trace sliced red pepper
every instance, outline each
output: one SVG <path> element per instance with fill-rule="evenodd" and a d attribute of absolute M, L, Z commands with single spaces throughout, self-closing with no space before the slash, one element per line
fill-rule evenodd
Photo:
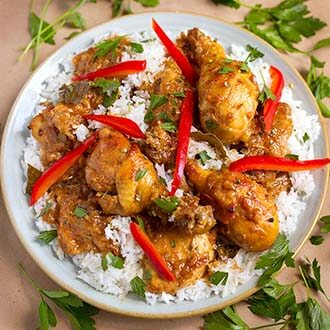
<path fill-rule="evenodd" d="M 95 133 L 92 135 L 74 149 L 69 152 L 58 160 L 45 171 L 39 178 L 33 186 L 31 194 L 30 205 L 32 205 L 41 197 L 45 194 L 50 187 L 62 177 L 65 173 L 80 157 L 95 141 L 97 137 L 97 133 Z"/>
<path fill-rule="evenodd" d="M 263 112 L 265 127 L 265 128 L 267 132 L 271 129 L 272 125 L 279 101 L 280 101 L 285 82 L 282 73 L 276 68 L 272 66 L 270 68 L 270 74 L 272 79 L 271 90 L 275 96 L 275 100 L 269 99 L 268 98 L 265 102 Z"/>
<path fill-rule="evenodd" d="M 89 80 L 93 80 L 97 78 L 106 78 L 122 76 L 128 76 L 126 75 L 137 73 L 145 70 L 146 66 L 146 60 L 130 60 L 132 61 L 127 61 L 116 64 L 112 66 L 95 71 L 73 77 L 72 80 L 74 81 Z"/>
<path fill-rule="evenodd" d="M 127 118 L 120 117 L 109 115 L 84 115 L 83 118 L 87 120 L 93 120 L 104 124 L 111 127 L 120 132 L 132 137 L 144 139 L 145 135 L 141 130 L 137 124 L 133 121 Z"/>
<path fill-rule="evenodd" d="M 168 281 L 175 281 L 176 279 L 175 277 L 168 267 L 164 259 L 157 250 L 144 231 L 140 229 L 139 225 L 131 221 L 130 226 L 131 233 L 134 239 L 140 246 L 149 259 L 152 264 L 157 272 L 160 276 Z"/>
<path fill-rule="evenodd" d="M 249 156 L 251 157 L 246 157 L 233 162 L 229 166 L 229 170 L 234 171 L 242 172 L 252 170 L 262 170 L 283 171 L 287 172 L 296 171 L 302 171 L 315 169 L 320 168 L 330 163 L 330 159 L 328 158 L 301 161 L 287 158 L 267 156 Z"/>
<path fill-rule="evenodd" d="M 169 193 L 170 196 L 173 196 L 180 185 L 186 163 L 188 147 L 189 147 L 190 134 L 192 123 L 193 114 L 194 106 L 194 95 L 193 91 L 188 89 L 187 91 L 181 107 L 181 112 L 178 131 L 178 141 L 176 159 L 176 164 L 171 190 Z"/>
<path fill-rule="evenodd" d="M 154 19 L 152 19 L 152 27 L 155 32 L 163 44 L 166 48 L 169 54 L 174 60 L 182 71 L 183 74 L 192 86 L 196 85 L 197 77 L 197 73 L 187 58 L 182 52 L 166 34 L 164 31 Z"/>

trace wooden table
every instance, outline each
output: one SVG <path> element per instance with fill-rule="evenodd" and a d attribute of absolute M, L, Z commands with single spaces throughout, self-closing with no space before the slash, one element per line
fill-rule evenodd
<path fill-rule="evenodd" d="M 38 309 L 39 298 L 35 291 L 17 270 L 17 262 L 23 262 L 31 276 L 45 288 L 57 287 L 51 280 L 46 277 L 26 252 L 19 241 L 8 218 L 1 199 L 0 230 L 1 235 L 0 244 L 0 330 L 25 329 L 36 329 L 38 322 Z M 18 49 L 29 41 L 29 36 L 27 30 L 27 23 L 29 0 L 0 0 L 0 36 L 2 52 L 0 64 L 1 80 L 0 98 L 1 102 L 0 120 L 2 132 L 9 111 L 20 89 L 29 76 L 28 67 L 30 63 L 30 57 L 17 64 Z M 97 324 L 97 329 L 154 330 L 184 330 L 199 329 L 202 324 L 202 317 L 196 317 L 185 319 L 160 321 L 156 320 L 135 319 L 104 312 L 100 312 L 96 318 Z M 153 10 L 168 10 L 187 11 L 214 16 L 227 21 L 241 21 L 246 10 L 242 9 L 236 11 L 224 6 L 216 6 L 209 0 L 193 0 L 187 1 L 161 0 L 161 5 Z M 330 235 L 320 247 L 311 246 L 308 240 L 298 256 L 317 257 L 322 267 L 323 284 L 326 291 L 330 293 L 330 282 L 325 280 L 330 278 L 329 251 Z M 111 19 L 111 6 L 108 0 L 98 0 L 98 4 L 89 4 L 81 11 L 87 20 L 88 28 Z M 329 12 L 330 8 L 330 1 L 314 0 L 307 3 L 313 15 L 330 24 Z M 301 72 L 307 71 L 309 65 L 307 57 L 294 54 L 289 56 L 282 55 Z M 57 37 L 56 47 L 44 46 L 41 53 L 41 59 L 44 59 L 63 43 L 63 37 L 67 35 L 63 30 Z M 66 1 L 60 0 L 55 2 L 49 13 L 51 18 L 56 17 L 64 8 Z M 252 325 L 258 323 L 257 319 L 240 306 L 241 315 Z M 63 316 L 59 313 L 57 329 L 69 329 L 68 323 Z M 285 281 L 291 281 L 295 273 L 290 270 L 284 270 L 279 277 Z M 317 51 L 319 57 L 330 62 L 329 48 Z M 327 198 L 322 210 L 322 215 L 330 214 L 329 188 Z M 330 36 L 330 27 L 325 27 L 318 35 L 317 40 Z M 309 48 L 316 39 L 306 39 L 301 46 Z M 135 1 L 132 5 L 135 12 L 144 11 Z M 261 2 L 266 6 L 278 3 L 278 1 L 270 0 Z M 297 287 L 298 295 L 304 295 L 304 289 Z M 329 136 L 330 130 L 330 120 L 326 121 Z M 326 74 L 330 74 L 330 66 L 328 65 Z M 259 1 L 245 1 L 252 4 Z"/>

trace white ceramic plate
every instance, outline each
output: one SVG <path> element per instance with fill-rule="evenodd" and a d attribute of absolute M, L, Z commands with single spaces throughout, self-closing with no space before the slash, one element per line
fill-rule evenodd
<path fill-rule="evenodd" d="M 21 241 L 30 254 L 48 276 L 64 288 L 76 294 L 87 302 L 105 310 L 133 316 L 151 318 L 166 318 L 183 317 L 210 312 L 243 299 L 254 291 L 256 280 L 247 283 L 239 288 L 235 294 L 223 298 L 216 296 L 194 302 L 185 302 L 178 304 L 168 304 L 161 303 L 150 306 L 143 301 L 132 296 L 123 299 L 107 294 L 100 293 L 75 277 L 75 267 L 69 260 L 61 261 L 56 258 L 50 248 L 39 244 L 36 240 L 37 232 L 32 220 L 33 216 L 27 202 L 27 197 L 23 192 L 24 175 L 20 164 L 22 157 L 22 153 L 28 133 L 27 125 L 31 119 L 41 86 L 44 79 L 55 74 L 58 68 L 58 63 L 64 58 L 71 58 L 74 52 L 87 48 L 94 39 L 114 31 L 120 34 L 127 34 L 139 31 L 151 30 L 151 17 L 156 18 L 163 28 L 175 35 L 189 28 L 198 27 L 205 30 L 220 41 L 226 47 L 233 43 L 241 45 L 251 44 L 257 46 L 265 55 L 265 61 L 276 66 L 284 73 L 286 82 L 295 84 L 294 97 L 303 101 L 304 107 L 310 114 L 320 114 L 315 102 L 307 86 L 298 73 L 283 60 L 279 53 L 267 44 L 253 35 L 236 27 L 208 17 L 184 13 L 161 12 L 159 13 L 147 13 L 122 17 L 96 27 L 84 33 L 67 43 L 46 60 L 31 77 L 24 86 L 11 110 L 2 139 L 1 162 L 1 181 L 4 199 L 10 217 L 14 227 Z M 309 201 L 309 205 L 299 220 L 299 225 L 291 240 L 291 247 L 294 251 L 298 250 L 310 233 L 320 210 L 327 184 L 328 176 L 328 168 L 313 172 L 316 187 Z M 324 128 L 315 146 L 315 158 L 325 157 L 327 153 L 326 135 Z"/>

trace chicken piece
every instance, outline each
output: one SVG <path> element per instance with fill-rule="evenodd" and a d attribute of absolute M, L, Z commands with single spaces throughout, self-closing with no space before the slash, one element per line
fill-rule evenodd
<path fill-rule="evenodd" d="M 197 86 L 199 98 L 199 114 L 202 127 L 204 131 L 208 131 L 213 133 L 226 144 L 232 144 L 247 140 L 249 136 L 250 132 L 249 126 L 255 114 L 258 103 L 259 89 L 254 81 L 254 77 L 252 73 L 241 70 L 241 62 L 235 61 L 226 61 L 223 48 L 216 41 L 205 35 L 199 29 L 195 28 L 188 31 L 187 36 L 182 36 L 184 44 L 188 44 L 194 58 L 199 68 L 200 76 Z"/>
<path fill-rule="evenodd" d="M 116 192 L 115 181 L 116 174 L 127 155 L 130 148 L 130 142 L 124 135 L 117 131 L 107 128 L 102 128 L 99 132 L 99 139 L 93 151 L 89 156 L 87 160 L 87 165 L 85 171 L 85 175 L 88 186 L 92 189 L 98 192 L 107 192 L 114 193 Z"/>
<path fill-rule="evenodd" d="M 287 144 L 288 140 L 292 133 L 293 129 L 293 125 L 291 115 L 291 109 L 289 105 L 285 103 L 278 103 L 277 109 L 272 126 L 271 130 L 269 132 L 265 132 L 263 120 L 263 116 L 256 116 L 254 121 L 252 130 L 253 132 L 250 138 L 246 143 L 247 153 L 249 155 L 267 155 L 280 157 L 284 157 L 288 152 Z"/>
<path fill-rule="evenodd" d="M 157 250 L 163 257 L 169 268 L 176 278 L 176 281 L 170 282 L 159 277 L 147 257 L 143 258 L 143 263 L 145 270 L 150 272 L 151 277 L 147 284 L 147 290 L 156 293 L 166 292 L 171 294 L 175 294 L 179 288 L 187 286 L 192 284 L 203 277 L 207 269 L 208 263 L 212 262 L 214 258 L 214 252 L 215 236 L 214 232 L 197 235 L 191 235 L 179 232 L 175 229 L 170 230 L 160 227 L 156 229 L 152 229 L 146 226 L 147 233 Z"/>
<path fill-rule="evenodd" d="M 46 109 L 41 113 L 40 113 L 34 117 L 29 125 L 29 129 L 31 129 L 32 136 L 34 137 L 39 144 L 40 147 L 41 161 L 44 166 L 47 167 L 61 157 L 67 152 L 71 150 L 72 144 L 66 137 L 60 134 L 56 128 L 47 114 Z"/>
<path fill-rule="evenodd" d="M 212 200 L 215 211 L 215 216 L 217 220 L 221 222 L 224 234 L 234 243 L 248 251 L 263 251 L 271 247 L 277 237 L 279 230 L 278 216 L 276 206 L 274 202 L 267 193 L 266 189 L 254 181 L 246 175 L 242 173 L 232 172 L 226 169 L 219 171 L 207 171 L 198 166 L 195 161 L 189 160 L 186 167 L 186 173 L 190 181 L 201 194 L 208 194 Z"/>
<path fill-rule="evenodd" d="M 176 132 L 171 132 L 167 131 L 162 128 L 162 123 L 171 123 L 177 127 L 180 116 L 180 110 L 182 103 L 182 98 L 176 97 L 173 94 L 177 92 L 184 92 L 186 85 L 184 77 L 180 69 L 172 58 L 168 58 L 165 63 L 165 67 L 156 77 L 150 93 L 158 95 L 166 96 L 169 101 L 153 110 L 153 118 L 146 133 L 146 142 L 145 151 L 148 156 L 153 162 L 161 164 L 174 164 L 175 162 L 177 138 L 176 137 Z"/>
<path fill-rule="evenodd" d="M 140 150 L 137 144 L 132 144 L 126 158 L 122 162 L 120 166 L 116 171 L 115 178 L 115 183 L 117 195 L 113 196 L 106 195 L 98 199 L 99 203 L 106 214 L 134 215 L 139 213 L 149 206 L 157 197 L 165 191 L 164 187 L 160 182 L 155 169 L 150 161 Z"/>
<path fill-rule="evenodd" d="M 102 216 L 96 209 L 97 202 L 86 185 L 81 183 L 65 184 L 59 183 L 52 190 L 52 196 L 56 202 L 56 207 L 58 211 L 58 223 L 57 232 L 60 245 L 66 254 L 73 255 L 91 251 L 103 253 L 110 252 L 116 255 L 120 255 L 120 248 L 110 240 L 106 238 L 104 232 L 105 228 L 111 221 L 111 217 Z M 82 217 L 76 216 L 74 212 L 77 206 L 82 208 L 86 211 L 86 215 Z"/>
<path fill-rule="evenodd" d="M 118 46 L 113 50 L 109 52 L 102 56 L 96 56 L 97 49 L 96 47 L 92 47 L 85 51 L 78 54 L 73 58 L 73 62 L 75 69 L 75 74 L 79 75 L 94 71 L 113 65 L 117 63 L 118 58 L 120 58 L 123 51 L 125 47 L 131 42 L 126 38 L 122 38 L 119 42 Z M 115 37 L 109 39 L 109 41 L 115 39 Z"/>
<path fill-rule="evenodd" d="M 208 232 L 211 228 L 215 226 L 216 221 L 213 215 L 213 208 L 209 205 L 199 205 L 199 198 L 196 196 L 185 194 L 180 200 L 179 204 L 175 211 L 170 215 L 164 211 L 155 204 L 149 209 L 149 213 L 153 216 L 155 216 L 161 219 L 164 225 L 169 224 L 169 223 L 184 232 L 188 234 L 200 234 Z"/>

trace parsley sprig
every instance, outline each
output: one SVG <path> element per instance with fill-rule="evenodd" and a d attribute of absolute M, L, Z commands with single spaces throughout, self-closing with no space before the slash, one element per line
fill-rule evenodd
<path fill-rule="evenodd" d="M 131 8 L 130 1 L 130 0 L 127 1 L 125 6 L 125 1 L 123 0 L 112 0 L 112 17 L 115 17 L 120 15 L 121 14 L 125 15 L 126 14 L 132 14 L 133 12 Z M 159 0 L 133 0 L 138 3 L 139 3 L 144 7 L 154 7 L 158 5 L 159 5 Z"/>
<path fill-rule="evenodd" d="M 48 10 L 53 1 L 54 0 L 47 0 L 42 8 L 40 17 L 34 12 L 35 0 L 31 2 L 29 17 L 29 23 L 28 27 L 31 38 L 30 42 L 21 50 L 21 54 L 19 60 L 23 59 L 29 51 L 33 51 L 33 57 L 30 69 L 34 70 L 39 61 L 40 48 L 42 44 L 46 44 L 55 45 L 55 41 L 54 38 L 58 30 L 65 26 L 72 28 L 79 29 L 75 32 L 83 31 L 86 27 L 85 20 L 78 11 L 83 6 L 88 3 L 95 3 L 97 0 L 80 0 L 51 23 L 48 23 L 45 19 Z M 75 36 L 72 33 L 71 36 Z"/>
<path fill-rule="evenodd" d="M 29 275 L 21 264 L 18 265 L 19 270 L 29 281 L 39 294 L 41 299 L 39 306 L 39 330 L 46 330 L 57 325 L 56 315 L 48 303 L 50 302 L 57 306 L 63 313 L 69 321 L 72 329 L 77 330 L 95 330 L 95 320 L 91 317 L 98 313 L 98 309 L 84 302 L 75 295 L 67 291 L 61 289 L 59 290 L 46 290 L 41 288 Z"/>

